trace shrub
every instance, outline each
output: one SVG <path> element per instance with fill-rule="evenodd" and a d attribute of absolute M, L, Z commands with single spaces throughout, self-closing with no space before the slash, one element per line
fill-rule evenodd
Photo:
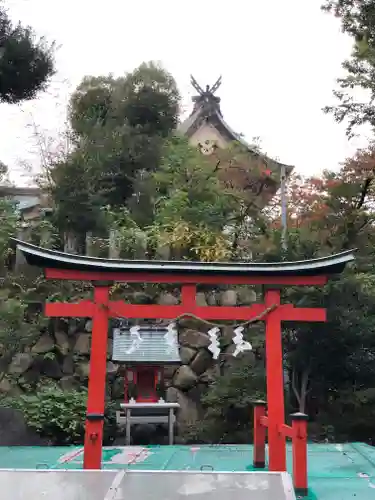
<path fill-rule="evenodd" d="M 257 362 L 252 355 L 244 355 L 242 361 L 238 360 L 233 368 L 228 369 L 223 376 L 218 376 L 201 400 L 204 412 L 204 418 L 189 429 L 185 436 L 188 442 L 223 443 L 248 443 L 252 441 L 253 423 L 253 416 L 252 401 L 265 398 L 265 386 L 264 367 Z"/>
<path fill-rule="evenodd" d="M 22 412 L 29 427 L 37 432 L 40 436 L 49 440 L 52 445 L 63 445 L 82 444 L 84 435 L 87 395 L 87 390 L 78 391 L 74 390 L 68 392 L 55 388 L 47 388 L 34 394 L 18 396 L 7 400 L 6 404 Z M 111 404 L 107 405 L 104 426 L 104 443 L 110 443 L 115 437 L 116 424 L 114 406 Z"/>

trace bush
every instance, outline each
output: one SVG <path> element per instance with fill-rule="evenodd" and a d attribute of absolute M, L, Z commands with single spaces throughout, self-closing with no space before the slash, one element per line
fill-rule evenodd
<path fill-rule="evenodd" d="M 78 445 L 83 444 L 87 396 L 87 390 L 77 391 L 74 390 L 69 392 L 54 388 L 48 388 L 34 394 L 18 396 L 17 398 L 8 399 L 6 404 L 22 412 L 29 427 L 37 432 L 40 436 L 49 440 L 52 445 Z M 104 426 L 104 444 L 110 443 L 114 439 L 116 430 L 116 423 L 114 405 L 107 405 Z"/>
<path fill-rule="evenodd" d="M 350 388 L 341 391 L 336 398 L 332 400 L 328 410 L 324 410 L 320 412 L 316 420 L 316 425 L 320 425 L 321 433 L 327 429 L 332 432 L 324 434 L 324 439 L 337 442 L 356 441 L 363 442 L 374 445 L 375 441 L 375 435 L 373 422 L 375 415 L 375 388 L 367 388 L 354 390 Z"/>
<path fill-rule="evenodd" d="M 252 401 L 265 398 L 265 384 L 264 367 L 254 359 L 253 355 L 243 355 L 242 361 L 238 360 L 233 368 L 227 369 L 223 376 L 218 376 L 201 400 L 204 412 L 204 418 L 197 424 L 191 426 L 186 435 L 187 442 L 222 443 L 232 444 L 237 443 L 247 444 L 252 441 L 253 423 L 253 416 Z"/>

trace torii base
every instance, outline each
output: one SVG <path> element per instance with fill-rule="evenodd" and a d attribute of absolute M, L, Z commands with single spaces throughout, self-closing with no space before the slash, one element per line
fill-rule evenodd
<path fill-rule="evenodd" d="M 307 424 L 308 416 L 302 413 L 295 413 L 291 415 L 292 422 L 292 426 L 288 426 L 284 422 L 280 422 L 276 427 L 276 431 L 283 436 L 284 442 L 286 438 L 290 438 L 292 442 L 293 470 L 293 481 L 295 490 L 301 496 L 306 496 L 308 492 L 307 461 Z M 253 466 L 258 469 L 265 468 L 266 462 L 265 458 L 266 436 L 266 430 L 270 431 L 270 427 L 271 423 L 266 411 L 266 403 L 263 401 L 254 401 L 254 433 Z M 284 455 L 284 459 L 286 462 L 286 450 L 284 446 L 278 450 L 278 456 Z M 269 467 L 270 472 L 275 470 L 271 468 L 271 450 L 270 448 Z"/>

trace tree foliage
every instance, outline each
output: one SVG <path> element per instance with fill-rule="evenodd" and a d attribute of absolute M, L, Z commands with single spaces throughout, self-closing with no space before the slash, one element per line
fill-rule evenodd
<path fill-rule="evenodd" d="M 30 27 L 24 27 L 20 24 L 14 26 L 11 21 L 5 8 L 0 5 L 0 102 L 12 104 L 25 100 L 29 100 L 34 98 L 38 92 L 44 90 L 50 78 L 54 72 L 54 61 L 53 57 L 54 45 L 48 45 L 44 39 L 38 40 Z"/>
<path fill-rule="evenodd" d="M 254 259 L 276 261 L 284 258 L 291 261 L 312 258 L 357 248 L 357 258 L 354 266 L 349 266 L 341 276 L 331 279 L 325 287 L 292 287 L 282 290 L 282 300 L 298 307 L 326 307 L 329 320 L 325 323 L 285 324 L 283 328 L 284 366 L 288 374 L 286 386 L 288 411 L 305 411 L 310 417 L 311 437 L 318 440 L 362 440 L 372 443 L 375 438 L 371 423 L 374 407 L 373 390 L 375 349 L 374 336 L 375 289 L 374 256 L 375 216 L 374 191 L 374 150 L 371 146 L 365 150 L 358 151 L 354 157 L 346 160 L 338 172 L 326 171 L 319 177 L 305 178 L 294 174 L 288 184 L 288 249 L 285 255 L 280 248 L 280 201 L 278 196 L 263 211 L 262 227 L 251 233 L 251 247 Z M 244 396 L 242 384 L 238 382 L 238 369 L 233 371 L 230 367 L 210 389 L 205 399 L 210 402 L 205 411 L 205 417 L 199 425 L 198 434 L 205 441 L 216 442 L 225 422 L 226 401 L 238 400 L 240 407 Z M 256 355 L 251 369 L 254 374 L 264 366 L 265 360 L 264 336 L 257 337 Z M 258 390 L 249 384 L 245 397 L 247 401 L 259 397 Z M 242 424 L 232 426 L 232 437 L 237 436 Z M 254 342 L 254 332 L 248 330 L 248 340 Z M 242 366 L 243 378 L 247 371 Z M 230 439 L 223 430 L 226 441 Z M 346 419 L 341 418 L 345 411 Z"/>
<path fill-rule="evenodd" d="M 53 445 L 67 445 L 82 444 L 84 433 L 84 425 L 86 416 L 87 390 L 75 391 L 66 391 L 53 387 L 41 389 L 35 394 L 26 394 L 16 398 L 9 399 L 4 403 L 14 408 L 22 411 L 28 426 L 33 429 L 42 437 L 47 439 Z M 104 443 L 112 443 L 115 419 L 113 405 L 108 404 L 106 408 L 106 413 L 104 421 Z"/>
<path fill-rule="evenodd" d="M 229 369 L 225 371 L 224 375 L 218 375 L 201 401 L 203 408 L 204 416 L 196 426 L 191 426 L 187 436 L 188 441 L 192 442 L 196 441 L 217 444 L 249 443 L 253 428 L 252 413 L 252 401 L 259 399 L 264 400 L 266 395 L 264 365 L 256 361 L 253 355 L 246 354 Z"/>
<path fill-rule="evenodd" d="M 337 80 L 338 89 L 334 91 L 334 95 L 338 101 L 338 105 L 325 107 L 325 111 L 332 113 L 337 122 L 346 122 L 348 135 L 351 136 L 358 125 L 369 124 L 373 129 L 375 125 L 375 109 L 373 104 L 375 96 L 375 6 L 374 0 L 327 0 L 322 8 L 327 11 L 332 13 L 340 19 L 343 31 L 353 37 L 353 50 L 350 58 L 343 62 L 343 67 L 346 72 L 346 76 Z M 357 90 L 361 91 L 356 96 Z"/>
<path fill-rule="evenodd" d="M 326 307 L 328 312 L 328 322 L 323 324 L 303 324 L 284 329 L 287 366 L 289 370 L 293 395 L 291 403 L 303 408 L 322 425 L 331 420 L 337 439 L 363 439 L 364 428 L 350 423 L 350 419 L 355 420 L 355 415 L 348 416 L 347 422 L 337 421 L 333 415 L 343 411 L 342 393 L 347 401 L 350 393 L 356 398 L 359 391 L 368 390 L 373 386 L 374 324 L 375 291 L 373 287 L 374 271 L 373 261 L 374 255 L 374 151 L 372 146 L 346 161 L 338 172 L 325 171 L 320 178 L 296 179 L 290 186 L 288 259 L 293 260 L 303 257 L 311 258 L 344 250 L 358 248 L 355 266 L 351 266 L 339 277 L 331 280 L 322 290 L 313 288 L 303 289 L 292 288 L 285 291 L 284 299 L 303 306 Z M 366 430 L 368 442 L 375 436 L 368 425 Z M 273 244 L 273 250 L 269 250 L 273 258 L 277 258 L 277 246 Z M 274 227 L 279 228 L 276 219 Z M 345 412 L 349 408 L 346 401 Z"/>
<path fill-rule="evenodd" d="M 120 78 L 115 78 L 110 75 L 106 77 L 85 77 L 74 93 L 71 100 L 69 114 L 73 131 L 79 136 L 89 136 L 96 125 L 113 127 L 127 124 L 132 128 L 136 128 L 150 136 L 157 135 L 166 136 L 176 127 L 178 117 L 180 96 L 173 77 L 159 65 L 153 62 L 142 64 L 132 72 Z"/>
<path fill-rule="evenodd" d="M 53 181 L 52 195 L 55 202 L 58 224 L 75 230 L 79 232 L 100 229 L 100 207 L 108 206 L 121 208 L 134 196 L 139 178 L 155 170 L 160 163 L 163 138 L 169 135 L 176 126 L 179 108 L 179 94 L 172 76 L 162 68 L 151 62 L 140 66 L 124 77 L 116 79 L 110 76 L 105 78 L 86 77 L 72 97 L 69 114 L 72 130 L 72 150 L 65 160 L 57 162 L 52 168 L 51 177 Z"/>
<path fill-rule="evenodd" d="M 12 251 L 10 245 L 10 238 L 16 236 L 20 221 L 19 220 L 19 216 L 17 212 L 15 204 L 9 200 L 4 198 L 0 200 L 0 269 L 4 270 L 7 261 Z"/>
<path fill-rule="evenodd" d="M 189 146 L 187 139 L 179 136 L 173 136 L 165 145 L 159 169 L 153 174 L 152 178 L 154 185 L 154 204 L 153 231 L 157 236 L 160 244 L 169 245 L 177 258 L 199 258 L 203 260 L 222 260 L 230 257 L 230 249 L 229 240 L 223 235 L 223 231 L 230 221 L 231 217 L 243 201 L 238 190 L 225 188 L 220 181 L 212 164 L 193 147 Z"/>

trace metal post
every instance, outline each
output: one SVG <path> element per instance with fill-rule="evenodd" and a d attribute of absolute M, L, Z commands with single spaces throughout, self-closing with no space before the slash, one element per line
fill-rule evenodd
<path fill-rule="evenodd" d="M 126 445 L 129 446 L 130 446 L 131 442 L 131 410 L 130 408 L 126 408 Z"/>
<path fill-rule="evenodd" d="M 168 419 L 168 427 L 169 441 L 169 445 L 173 445 L 174 437 L 174 408 L 170 408 L 169 410 Z"/>
<path fill-rule="evenodd" d="M 281 197 L 281 223 L 282 227 L 281 242 L 283 251 L 287 251 L 287 204 L 286 181 L 286 169 L 283 164 L 281 167 L 280 177 Z"/>

